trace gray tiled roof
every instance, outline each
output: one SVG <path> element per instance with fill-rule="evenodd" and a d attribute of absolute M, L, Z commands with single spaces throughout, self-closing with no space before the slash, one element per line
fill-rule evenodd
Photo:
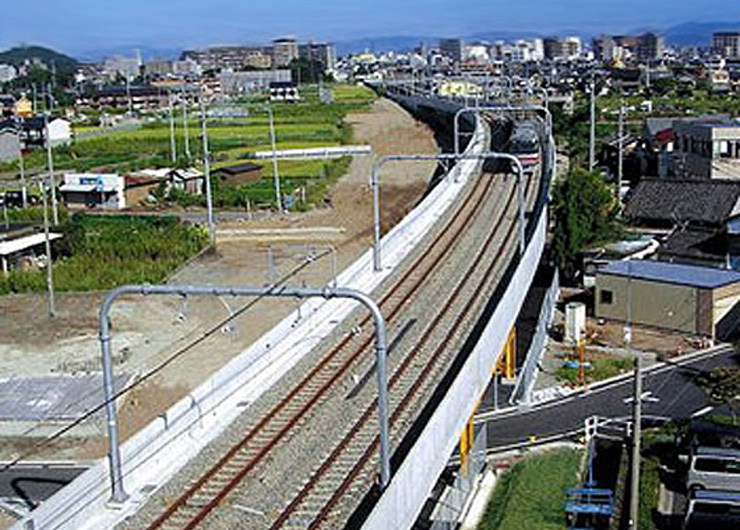
<path fill-rule="evenodd" d="M 684 180 L 666 179 L 643 179 L 632 194 L 625 210 L 625 219 L 634 224 L 642 224 L 671 226 L 677 223 L 686 221 L 715 226 L 725 224 L 740 196 L 740 182 L 703 179 Z"/>

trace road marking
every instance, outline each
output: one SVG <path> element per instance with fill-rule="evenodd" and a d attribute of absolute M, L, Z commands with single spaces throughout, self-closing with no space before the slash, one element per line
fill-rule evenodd
<path fill-rule="evenodd" d="M 644 402 L 655 403 L 660 401 L 660 398 L 653 396 L 651 391 L 646 391 L 641 395 L 640 400 Z M 622 399 L 625 404 L 632 403 L 634 400 L 633 396 Z"/>
<path fill-rule="evenodd" d="M 715 408 L 711 406 L 707 406 L 694 412 L 691 416 L 691 418 L 694 418 L 702 416 L 710 412 Z"/>

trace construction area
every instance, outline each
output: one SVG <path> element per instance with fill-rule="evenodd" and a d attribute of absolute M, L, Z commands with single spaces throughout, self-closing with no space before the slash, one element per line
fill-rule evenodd
<path fill-rule="evenodd" d="M 372 194 L 369 184 L 370 169 L 376 156 L 407 152 L 433 154 L 438 151 L 432 131 L 388 100 L 376 100 L 371 111 L 348 116 L 357 142 L 372 146 L 373 156 L 355 157 L 348 171 L 332 188 L 327 207 L 303 213 L 275 214 L 252 219 L 244 215 L 218 223 L 216 250 L 203 252 L 171 276 L 167 283 L 230 286 L 242 285 L 261 286 L 280 284 L 322 286 L 372 245 Z M 56 459 L 86 461 L 102 457 L 106 452 L 102 411 L 41 448 L 36 442 L 60 430 L 88 404 L 101 402 L 98 312 L 105 292 L 58 293 L 56 318 L 49 319 L 44 294 L 11 295 L 0 298 L 0 386 L 10 388 L 17 382 L 35 381 L 14 403 L 0 402 L 0 423 L 3 427 L 0 460 Z M 171 406 L 296 309 L 299 301 L 210 296 L 187 299 L 175 297 L 125 297 L 117 302 L 112 311 L 113 354 L 118 387 L 142 381 L 119 405 L 121 433 L 124 440 Z M 388 165 L 382 177 L 382 228 L 385 232 L 414 207 L 426 191 L 435 168 L 433 161 Z M 0 528 L 13 522 L 14 518 L 0 518 Z M 72 390 L 75 401 L 63 396 Z"/>

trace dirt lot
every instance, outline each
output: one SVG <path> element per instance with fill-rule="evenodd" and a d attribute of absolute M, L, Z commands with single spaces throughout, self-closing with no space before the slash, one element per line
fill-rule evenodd
<path fill-rule="evenodd" d="M 370 247 L 372 223 L 371 194 L 368 183 L 373 156 L 390 153 L 437 153 L 432 132 L 388 100 L 378 100 L 370 112 L 349 116 L 355 128 L 355 142 L 373 145 L 374 155 L 355 159 L 348 172 L 331 191 L 330 207 L 306 213 L 252 221 L 228 221 L 218 227 L 230 233 L 219 240 L 217 252 L 203 255 L 178 272 L 169 282 L 229 285 L 264 285 L 300 269 L 286 283 L 316 285 L 326 283 L 333 274 L 333 257 L 327 245 L 335 246 L 339 271 Z M 294 302 L 261 300 L 227 325 L 221 321 L 251 302 L 247 299 L 218 299 L 213 297 L 190 299 L 132 297 L 117 302 L 112 315 L 113 348 L 117 372 L 143 376 L 174 356 L 176 360 L 157 372 L 129 395 L 121 409 L 122 437 L 130 435 L 213 373 L 296 308 Z M 99 370 L 99 346 L 97 338 L 97 312 L 104 293 L 58 294 L 56 318 L 48 319 L 44 295 L 19 295 L 0 298 L 0 373 L 9 376 L 47 375 L 57 373 L 81 373 Z M 418 162 L 388 165 L 383 173 L 382 208 L 384 231 L 401 219 L 419 200 L 427 186 L 435 164 Z M 89 458 L 104 455 L 103 439 L 87 439 L 69 443 L 70 439 L 39 454 L 61 458 Z M 290 238 L 268 235 L 240 237 L 240 229 L 293 228 Z M 8 440 L 0 445 L 0 458 L 7 458 L 27 448 L 27 444 Z"/>

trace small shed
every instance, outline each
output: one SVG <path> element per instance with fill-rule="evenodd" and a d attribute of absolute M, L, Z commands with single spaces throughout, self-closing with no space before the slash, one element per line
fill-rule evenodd
<path fill-rule="evenodd" d="M 225 187 L 236 187 L 250 182 L 254 182 L 261 179 L 261 171 L 262 167 L 250 162 L 243 163 L 222 167 L 215 171 L 214 174 Z"/>
<path fill-rule="evenodd" d="M 715 338 L 726 333 L 736 326 L 728 318 L 735 319 L 733 308 L 740 299 L 740 271 L 648 260 L 627 261 L 613 261 L 598 269 L 596 273 L 595 311 L 596 317 L 617 321 L 626 321 L 629 306 L 630 320 L 634 324 Z"/>
<path fill-rule="evenodd" d="M 11 270 L 22 267 L 23 261 L 34 260 L 39 254 L 43 254 L 46 237 L 44 233 L 19 233 L 9 235 L 0 239 L 0 264 L 3 275 L 7 276 Z M 62 238 L 64 235 L 57 233 L 50 233 L 49 236 L 50 241 Z"/>

